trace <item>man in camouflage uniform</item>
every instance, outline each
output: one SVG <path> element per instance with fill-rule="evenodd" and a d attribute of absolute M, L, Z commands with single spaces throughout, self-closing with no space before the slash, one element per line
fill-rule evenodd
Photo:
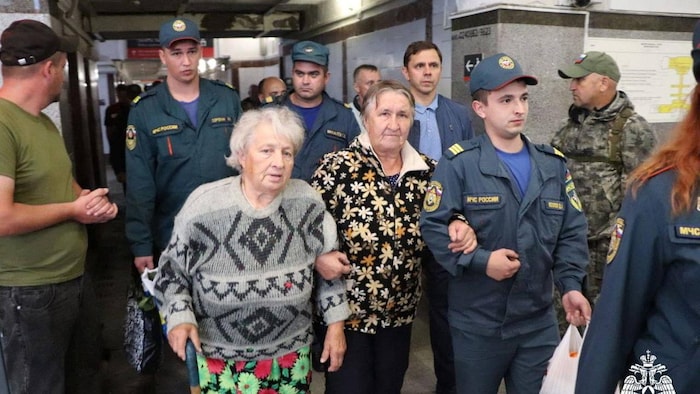
<path fill-rule="evenodd" d="M 625 93 L 616 89 L 620 78 L 620 71 L 614 59 L 607 53 L 592 51 L 583 54 L 572 63 L 558 70 L 560 78 L 569 79 L 574 102 L 569 109 L 569 116 L 551 141 L 552 145 L 567 156 L 567 165 L 576 183 L 578 193 L 588 220 L 588 241 L 590 253 L 590 264 L 588 270 L 588 300 L 593 304 L 600 290 L 612 225 L 623 198 L 627 174 L 649 155 L 656 142 L 654 131 L 643 117 L 635 112 L 633 105 Z"/>

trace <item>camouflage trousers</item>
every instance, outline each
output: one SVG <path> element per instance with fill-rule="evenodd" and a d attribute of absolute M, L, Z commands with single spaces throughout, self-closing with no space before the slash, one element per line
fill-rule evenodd
<path fill-rule="evenodd" d="M 609 238 L 604 239 L 590 240 L 588 242 L 590 258 L 590 262 L 587 268 L 587 278 L 583 290 L 584 294 L 589 301 L 592 308 L 597 300 L 602 284 L 603 275 L 606 263 L 609 244 Z M 566 314 L 563 308 L 559 292 L 555 287 L 554 291 L 553 300 L 557 317 L 560 335 L 563 335 L 569 325 L 566 319 Z"/>

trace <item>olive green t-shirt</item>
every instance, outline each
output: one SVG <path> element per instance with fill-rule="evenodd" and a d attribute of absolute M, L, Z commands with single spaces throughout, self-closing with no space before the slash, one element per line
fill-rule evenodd
<path fill-rule="evenodd" d="M 76 198 L 73 188 L 72 164 L 68 156 L 62 137 L 53 122 L 44 114 L 33 116 L 13 103 L 0 98 L 0 175 L 15 179 L 14 202 L 31 205 L 70 202 Z M 0 286 L 24 286 L 57 283 L 73 279 L 83 274 L 87 244 L 86 226 L 71 220 L 30 233 L 0 237 Z"/>

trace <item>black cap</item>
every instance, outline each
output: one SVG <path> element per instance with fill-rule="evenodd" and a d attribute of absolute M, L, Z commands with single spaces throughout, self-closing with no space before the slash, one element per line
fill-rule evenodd
<path fill-rule="evenodd" d="M 700 20 L 696 25 L 694 30 L 693 39 L 693 48 L 691 54 L 693 61 L 693 71 L 696 81 L 700 83 Z"/>
<path fill-rule="evenodd" d="M 52 56 L 57 52 L 75 52 L 78 42 L 64 37 L 59 37 L 49 26 L 34 20 L 24 19 L 13 22 L 7 29 L 5 29 L 0 37 L 0 60 L 4 66 L 26 66 L 38 63 Z"/>

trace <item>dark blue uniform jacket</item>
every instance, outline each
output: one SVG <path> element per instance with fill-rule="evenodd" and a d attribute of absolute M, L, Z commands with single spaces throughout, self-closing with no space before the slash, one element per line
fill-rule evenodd
<path fill-rule="evenodd" d="M 305 138 L 303 146 L 296 156 L 292 176 L 309 182 L 319 163 L 321 157 L 327 153 L 338 151 L 347 148 L 354 139 L 360 133 L 360 129 L 351 110 L 329 96 L 324 92 L 320 110 L 313 126 L 310 130 L 305 130 Z M 295 109 L 288 97 L 283 103 L 291 109 Z"/>
<path fill-rule="evenodd" d="M 552 279 L 563 293 L 572 290 L 580 290 L 588 260 L 588 252 L 586 239 L 587 225 L 578 201 L 563 158 L 555 153 L 550 146 L 532 144 L 522 137 L 529 152 L 532 165 L 531 177 L 525 196 L 521 198 L 516 183 L 510 179 L 508 170 L 498 157 L 487 135 L 483 135 L 451 147 L 440 161 L 432 178 L 431 188 L 440 189 L 427 191 L 441 196 L 436 208 L 423 210 L 421 217 L 421 228 L 423 236 L 438 262 L 452 275 L 449 285 L 449 325 L 465 331 L 481 335 L 507 338 L 532 332 L 555 324 L 552 306 Z M 454 214 L 463 214 L 475 231 L 479 245 L 471 254 L 452 253 L 446 246 L 450 243 L 447 231 L 448 224 Z M 490 252 L 502 248 L 512 249 L 518 253 L 521 263 L 520 269 L 514 277 L 501 281 L 493 280 L 485 274 Z"/>
<path fill-rule="evenodd" d="M 134 103 L 130 112 L 127 130 L 127 186 L 126 234 L 134 256 L 149 256 L 153 254 L 153 246 L 162 251 L 169 240 L 175 216 L 190 193 L 199 185 L 234 175 L 234 170 L 226 165 L 225 160 L 230 153 L 229 142 L 233 126 L 241 115 L 240 99 L 235 90 L 221 82 L 200 79 L 200 91 L 198 107 L 198 125 L 193 125 L 181 105 L 171 95 L 167 87 L 167 81 L 144 93 Z"/>
<path fill-rule="evenodd" d="M 670 197 L 675 177 L 675 171 L 666 171 L 654 177 L 639 189 L 635 198 L 628 192 L 618 216 L 612 240 L 601 293 L 593 314 L 590 328 L 585 339 L 579 366 L 576 393 L 612 393 L 619 379 L 627 380 L 620 388 L 629 387 L 631 393 L 643 392 L 636 387 L 642 379 L 640 369 L 654 369 L 655 393 L 668 393 L 670 383 L 678 394 L 700 393 L 700 197 L 696 196 L 692 201 L 691 211 L 675 216 L 671 214 Z M 643 356 L 649 363 L 649 368 L 644 367 Z"/>

